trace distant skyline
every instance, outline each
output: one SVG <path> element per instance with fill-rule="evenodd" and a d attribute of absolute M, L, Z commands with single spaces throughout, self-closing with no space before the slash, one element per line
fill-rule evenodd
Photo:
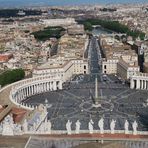
<path fill-rule="evenodd" d="M 91 4 L 110 4 L 127 3 L 148 3 L 148 0 L 0 0 L 0 7 L 15 7 L 15 6 L 17 7 L 22 6 L 20 7 L 27 6 L 48 6 L 46 5 L 51 6 L 57 6 L 70 5 L 74 5 Z"/>

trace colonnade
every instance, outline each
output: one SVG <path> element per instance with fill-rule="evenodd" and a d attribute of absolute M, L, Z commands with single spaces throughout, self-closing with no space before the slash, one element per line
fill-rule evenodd
<path fill-rule="evenodd" d="M 131 89 L 135 89 L 148 90 L 148 75 L 146 74 L 141 74 L 131 77 L 130 82 L 130 87 Z"/>
<path fill-rule="evenodd" d="M 49 91 L 53 91 L 55 90 L 62 89 L 62 82 L 60 81 L 56 81 L 46 82 L 47 81 L 39 83 L 34 84 L 30 84 L 29 86 L 29 84 L 21 87 L 14 91 L 16 93 L 12 93 L 12 100 L 13 98 L 16 102 L 21 103 L 21 101 L 30 96 L 41 93 Z"/>
<path fill-rule="evenodd" d="M 134 79 L 132 80 L 131 81 L 131 89 L 139 89 L 148 90 L 148 80 L 140 80 Z"/>

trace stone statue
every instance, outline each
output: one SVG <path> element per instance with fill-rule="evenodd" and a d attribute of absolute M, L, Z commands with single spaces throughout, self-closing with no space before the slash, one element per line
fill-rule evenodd
<path fill-rule="evenodd" d="M 28 130 L 28 123 L 26 119 L 25 118 L 23 125 L 22 125 L 24 133 L 25 132 L 29 131 Z"/>
<path fill-rule="evenodd" d="M 22 134 L 22 129 L 20 124 L 18 125 L 19 131 L 19 133 Z"/>
<path fill-rule="evenodd" d="M 98 125 L 100 129 L 100 133 L 103 134 L 104 132 L 104 120 L 105 119 L 101 118 L 98 123 Z"/>
<path fill-rule="evenodd" d="M 2 135 L 6 135 L 13 136 L 14 135 L 13 128 L 14 130 L 14 126 L 13 122 L 14 124 L 13 119 L 9 114 L 7 117 L 6 116 L 3 122 L 3 126 Z"/>
<path fill-rule="evenodd" d="M 52 127 L 50 120 L 47 122 L 47 131 L 50 135 L 51 133 L 51 125 Z"/>
<path fill-rule="evenodd" d="M 69 119 L 68 122 L 66 124 L 67 134 L 70 135 L 71 135 L 71 127 L 72 121 L 71 123 Z"/>
<path fill-rule="evenodd" d="M 94 121 L 93 123 L 92 118 L 89 122 L 88 126 L 89 130 L 89 133 L 92 134 L 93 134 L 93 127 Z"/>
<path fill-rule="evenodd" d="M 33 124 L 33 130 L 35 133 L 36 129 L 37 126 L 35 121 Z"/>
<path fill-rule="evenodd" d="M 1 134 L 3 129 L 2 124 L 0 124 L 0 134 Z"/>
<path fill-rule="evenodd" d="M 43 122 L 40 126 L 39 132 L 42 133 L 44 133 L 44 126 Z"/>
<path fill-rule="evenodd" d="M 111 134 L 114 134 L 115 132 L 115 126 L 116 120 L 112 119 L 111 123 L 110 124 Z"/>
<path fill-rule="evenodd" d="M 125 134 L 129 134 L 129 123 L 126 119 L 124 126 L 125 132 Z"/>
<path fill-rule="evenodd" d="M 14 128 L 14 134 L 19 135 L 23 134 L 22 133 L 21 125 L 17 124 L 15 124 L 14 126 L 15 130 Z"/>
<path fill-rule="evenodd" d="M 30 132 L 34 132 L 33 126 L 30 126 L 29 130 Z"/>
<path fill-rule="evenodd" d="M 13 118 L 13 117 L 9 115 L 8 114 L 9 122 L 13 128 L 14 123 Z"/>
<path fill-rule="evenodd" d="M 48 127 L 46 126 L 48 126 L 48 122 L 47 117 L 43 123 L 44 132 L 47 132 Z"/>
<path fill-rule="evenodd" d="M 137 135 L 137 131 L 138 125 L 136 121 L 134 121 L 132 125 L 133 131 L 133 135 Z"/>
<path fill-rule="evenodd" d="M 37 118 L 36 122 L 38 126 L 40 123 L 40 118 Z"/>
<path fill-rule="evenodd" d="M 80 128 L 81 124 L 79 120 L 77 120 L 76 124 L 76 128 L 75 133 L 78 134 L 80 133 Z"/>

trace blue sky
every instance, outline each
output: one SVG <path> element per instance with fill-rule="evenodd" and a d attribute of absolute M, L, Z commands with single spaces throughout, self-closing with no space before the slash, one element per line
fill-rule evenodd
<path fill-rule="evenodd" d="M 5 6 L 16 6 L 31 5 L 72 5 L 87 4 L 103 4 L 118 3 L 145 3 L 147 2 L 148 4 L 148 0 L 0 0 L 1 4 L 0 2 L 0 7 Z"/>

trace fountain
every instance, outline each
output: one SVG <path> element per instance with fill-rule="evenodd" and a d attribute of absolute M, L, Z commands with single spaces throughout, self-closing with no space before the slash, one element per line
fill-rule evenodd
<path fill-rule="evenodd" d="M 49 104 L 48 100 L 46 98 L 45 100 L 45 104 L 46 108 L 48 108 L 52 107 L 52 104 Z"/>

